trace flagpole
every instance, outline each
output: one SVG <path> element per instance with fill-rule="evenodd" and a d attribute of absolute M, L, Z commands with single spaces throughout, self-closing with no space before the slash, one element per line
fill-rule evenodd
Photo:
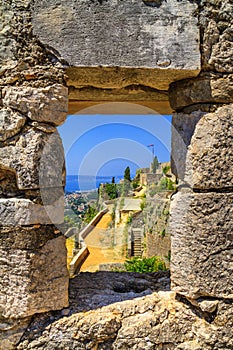
<path fill-rule="evenodd" d="M 154 144 L 151 144 L 146 147 L 153 149 L 152 150 L 152 163 L 154 159 Z"/>

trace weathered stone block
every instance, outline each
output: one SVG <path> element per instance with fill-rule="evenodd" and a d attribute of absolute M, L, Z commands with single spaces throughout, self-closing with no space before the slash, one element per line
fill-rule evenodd
<path fill-rule="evenodd" d="M 199 111 L 188 114 L 179 113 L 173 116 L 172 141 L 172 170 L 178 177 L 193 188 L 206 190 L 209 189 L 224 189 L 233 187 L 233 180 L 232 176 L 233 170 L 233 151 L 232 147 L 233 141 L 233 104 L 220 107 L 213 113 L 204 113 Z"/>
<path fill-rule="evenodd" d="M 63 192 L 61 197 L 51 205 L 46 205 L 47 203 L 43 206 L 34 203 L 28 199 L 20 199 L 16 198 L 4 199 L 0 199 L 0 222 L 7 226 L 42 224 L 59 224 L 63 223 L 64 219 L 64 199 Z"/>
<path fill-rule="evenodd" d="M 4 141 L 9 138 L 12 137 L 17 134 L 21 130 L 24 125 L 26 121 L 26 117 L 25 117 L 21 114 L 17 112 L 12 112 L 10 109 L 4 108 L 0 110 L 0 141 Z"/>
<path fill-rule="evenodd" d="M 169 99 L 172 109 L 178 110 L 187 106 L 195 104 L 204 103 L 229 103 L 233 102 L 233 75 L 231 74 L 225 75 L 209 74 L 190 80 L 178 81 L 171 84 L 169 90 Z"/>
<path fill-rule="evenodd" d="M 27 116 L 32 120 L 40 122 L 46 122 L 51 123 L 55 125 L 61 125 L 65 120 L 67 115 L 68 109 L 68 89 L 62 85 L 58 84 L 54 84 L 54 85 L 42 88 L 22 87 L 7 87 L 3 89 L 3 105 L 19 111 Z"/>
<path fill-rule="evenodd" d="M 47 311 L 60 309 L 68 305 L 68 275 L 66 267 L 66 257 L 65 238 L 62 236 L 56 237 L 53 226 L 42 226 L 38 228 L 31 227 L 1 228 L 0 233 L 1 257 L 0 262 L 1 266 L 0 273 L 0 283 L 1 287 L 0 302 L 0 314 L 3 319 L 14 318 L 12 319 L 23 318 L 38 313 Z"/>
<path fill-rule="evenodd" d="M 201 25 L 203 34 L 202 53 L 203 68 L 209 70 L 220 72 L 233 73 L 233 44 L 232 40 L 233 28 L 232 22 L 233 18 L 233 6 L 232 2 L 227 0 L 228 1 L 206 1 L 201 3 L 199 20 Z"/>
<path fill-rule="evenodd" d="M 51 0 L 47 1 L 37 1 L 33 3 L 32 12 L 32 17 L 34 32 L 45 46 L 53 47 L 70 66 L 79 67 L 85 69 L 80 73 L 79 85 L 100 86 L 112 87 L 115 79 L 122 81 L 120 88 L 123 82 L 127 86 L 127 80 L 131 80 L 131 84 L 141 68 L 141 78 L 149 78 L 155 87 L 164 89 L 172 81 L 181 79 L 190 76 L 196 76 L 200 69 L 199 34 L 199 30 L 194 13 L 197 9 L 197 5 L 193 2 L 186 0 L 180 2 L 173 0 L 162 1 L 158 6 L 154 6 L 141 0 L 137 1 L 122 1 L 118 0 L 100 1 L 72 0 L 67 7 L 67 0 L 58 1 Z M 108 67 L 112 71 L 106 76 L 107 72 L 98 68 L 98 78 L 95 79 L 93 70 L 89 73 L 86 67 L 102 67 Z M 128 68 L 127 77 L 122 77 L 119 68 Z M 150 69 L 147 75 L 144 68 L 154 68 L 153 73 Z M 135 78 L 135 83 L 147 83 Z M 129 71 L 129 68 L 137 68 L 137 71 Z"/>
<path fill-rule="evenodd" d="M 221 298 L 233 298 L 233 282 L 232 277 L 233 271 L 233 267 L 232 263 L 233 259 L 233 208 L 232 204 L 233 200 L 233 193 L 194 193 L 190 192 L 184 193 L 178 192 L 174 197 L 171 204 L 171 215 L 170 222 L 171 244 L 172 257 L 171 264 L 171 273 L 172 289 L 191 298 L 197 298 L 201 296 L 207 296 Z"/>
<path fill-rule="evenodd" d="M 61 138 L 57 132 L 49 134 L 35 128 L 26 128 L 22 134 L 13 141 L 5 143 L 4 147 L 0 148 L 0 168 L 17 172 L 16 173 L 17 183 L 19 189 L 35 189 L 45 187 L 62 187 L 63 183 L 63 176 L 62 172 L 64 164 L 64 153 Z"/>
<path fill-rule="evenodd" d="M 13 39 L 12 32 L 12 27 L 11 27 L 14 22 L 14 13 L 10 8 L 9 3 L 8 5 L 5 1 L 1 1 L 0 6 L 0 16 L 1 20 L 0 27 L 0 71 L 4 66 L 8 66 L 9 69 L 11 65 L 12 66 L 15 65 L 17 61 L 15 53 L 15 49 L 16 41 L 14 37 Z"/>

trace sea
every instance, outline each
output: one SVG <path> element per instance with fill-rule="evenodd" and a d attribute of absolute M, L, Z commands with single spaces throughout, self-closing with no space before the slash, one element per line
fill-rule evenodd
<path fill-rule="evenodd" d="M 66 193 L 81 192 L 85 192 L 97 190 L 100 184 L 103 183 L 111 183 L 112 181 L 112 176 L 94 176 L 84 175 L 80 176 L 74 175 L 67 175 L 66 178 L 66 184 L 65 191 Z M 119 176 L 115 176 L 115 183 L 119 183 L 122 178 L 123 180 L 123 175 L 117 175 Z"/>

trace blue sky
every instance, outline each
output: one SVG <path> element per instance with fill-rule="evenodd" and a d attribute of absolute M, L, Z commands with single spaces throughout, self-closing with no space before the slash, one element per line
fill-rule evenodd
<path fill-rule="evenodd" d="M 152 148 L 147 146 L 154 143 L 155 154 L 158 158 L 160 162 L 170 161 L 171 126 L 171 116 L 151 115 L 84 115 L 81 114 L 69 116 L 64 124 L 58 128 L 60 134 L 62 138 L 65 152 L 67 173 L 69 175 L 114 176 L 123 175 L 125 167 L 129 165 L 132 174 L 135 174 L 136 169 L 140 167 L 148 167 L 152 159 Z"/>

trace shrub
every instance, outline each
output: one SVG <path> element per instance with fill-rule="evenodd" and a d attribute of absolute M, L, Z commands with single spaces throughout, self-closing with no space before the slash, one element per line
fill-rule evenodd
<path fill-rule="evenodd" d="M 135 188 L 139 187 L 140 183 L 138 182 L 134 182 L 136 181 L 132 182 L 133 189 L 137 189 Z"/>
<path fill-rule="evenodd" d="M 144 258 L 134 257 L 125 261 L 124 265 L 124 269 L 128 272 L 135 272 L 144 273 L 151 272 L 155 272 L 163 270 L 163 271 L 167 270 L 166 266 L 164 262 L 161 257 L 155 256 L 148 258 Z"/>
<path fill-rule="evenodd" d="M 132 223 L 133 218 L 132 214 L 129 214 L 128 218 L 127 219 L 126 224 L 128 224 Z"/>
<path fill-rule="evenodd" d="M 166 167 L 165 165 L 162 169 L 162 172 L 166 175 L 170 170 L 171 168 L 168 164 Z"/>
<path fill-rule="evenodd" d="M 146 205 L 146 202 L 144 197 L 140 204 L 140 209 L 143 210 L 144 210 L 144 209 Z"/>
<path fill-rule="evenodd" d="M 109 199 L 113 199 L 117 198 L 117 188 L 115 183 L 110 183 L 112 184 L 107 183 L 104 188 L 105 188 L 105 190 L 109 198 Z"/>
<path fill-rule="evenodd" d="M 97 214 L 98 212 L 95 207 L 89 206 L 88 207 L 88 208 L 86 212 L 84 217 L 84 221 L 85 223 L 89 223 Z"/>

